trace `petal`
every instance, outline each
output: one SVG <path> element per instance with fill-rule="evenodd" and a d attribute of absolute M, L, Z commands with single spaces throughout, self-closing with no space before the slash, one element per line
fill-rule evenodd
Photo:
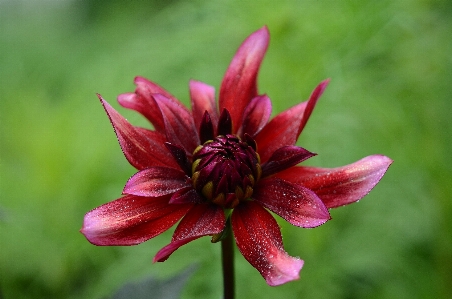
<path fill-rule="evenodd" d="M 123 107 L 134 110 L 140 113 L 144 116 L 153 124 L 156 131 L 160 132 L 164 132 L 164 124 L 162 116 L 160 111 L 152 95 L 156 93 L 161 94 L 171 99 L 176 102 L 179 102 L 176 98 L 167 91 L 155 83 L 146 79 L 142 77 L 136 77 L 134 81 L 137 87 L 136 88 L 135 93 L 130 93 L 122 94 L 118 96 L 118 101 Z"/>
<path fill-rule="evenodd" d="M 287 145 L 295 145 L 295 144 L 311 113 L 318 99 L 328 84 L 328 80 L 325 80 L 318 85 L 311 95 L 309 100 L 301 103 L 277 115 L 256 135 L 255 139 L 258 146 L 260 157 L 262 162 L 266 162 L 273 153 L 277 149 Z"/>
<path fill-rule="evenodd" d="M 134 83 L 137 85 L 136 92 L 137 93 L 148 98 L 149 98 L 154 94 L 160 94 L 171 100 L 175 102 L 179 102 L 176 97 L 173 96 L 173 95 L 157 84 L 142 77 L 138 76 L 134 78 Z"/>
<path fill-rule="evenodd" d="M 168 98 L 160 94 L 154 94 L 153 96 L 157 103 L 163 117 L 166 135 L 169 142 L 183 147 L 188 155 L 191 155 L 194 150 L 200 143 L 197 131 L 195 127 L 193 118 L 190 112 L 183 105 Z"/>
<path fill-rule="evenodd" d="M 346 166 L 335 168 L 296 167 L 290 168 L 275 175 L 278 177 L 296 184 L 302 185 L 314 191 L 322 200 L 328 208 L 333 208 L 352 203 L 360 199 L 369 193 L 374 186 L 378 183 L 393 161 L 388 157 L 380 155 L 372 155 L 364 158 L 352 164 Z"/>
<path fill-rule="evenodd" d="M 269 40 L 269 33 L 267 27 L 263 27 L 250 35 L 242 44 L 239 48 L 234 57 L 226 72 L 221 85 L 219 96 L 219 110 L 221 111 L 225 108 L 230 112 L 233 124 L 235 133 L 241 125 L 243 112 L 249 101 L 257 95 L 257 85 L 256 80 L 258 71 L 268 46 Z"/>
<path fill-rule="evenodd" d="M 297 135 L 297 139 L 301 132 L 305 126 L 317 102 L 320 97 L 323 93 L 327 86 L 330 80 L 326 79 L 327 80 L 322 81 L 314 90 L 310 96 L 303 114 L 301 122 L 298 129 Z"/>
<path fill-rule="evenodd" d="M 232 134 L 232 125 L 233 127 L 231 116 L 228 110 L 227 109 L 223 109 L 220 115 L 218 123 L 217 131 L 217 135 L 223 135 Z"/>
<path fill-rule="evenodd" d="M 303 102 L 277 115 L 254 137 L 257 144 L 260 157 L 262 162 L 266 162 L 275 151 L 280 148 L 287 145 L 292 145 L 296 144 L 298 127 L 301 122 L 301 116 L 306 108 L 307 102 Z"/>
<path fill-rule="evenodd" d="M 242 136 L 247 133 L 252 137 L 254 136 L 267 124 L 272 112 L 272 107 L 270 99 L 267 95 L 261 95 L 263 96 L 258 96 L 252 99 L 245 109 L 243 117 L 242 125 L 239 130 L 238 135 Z"/>
<path fill-rule="evenodd" d="M 215 89 L 211 86 L 199 81 L 191 80 L 189 84 L 191 101 L 193 118 L 195 123 L 196 128 L 199 128 L 205 111 L 209 113 L 214 128 L 218 127 L 217 126 L 219 116 L 215 100 Z"/>
<path fill-rule="evenodd" d="M 204 200 L 202 196 L 191 186 L 190 187 L 184 188 L 174 193 L 171 197 L 171 198 L 169 202 L 171 204 L 192 203 L 202 203 Z"/>
<path fill-rule="evenodd" d="M 223 210 L 219 206 L 211 204 L 200 204 L 194 206 L 181 221 L 174 233 L 171 243 L 166 246 L 159 251 L 154 258 L 154 262 L 163 262 L 176 250 L 181 246 L 186 244 L 202 236 L 218 234 L 225 228 L 225 218 Z"/>
<path fill-rule="evenodd" d="M 144 129 L 138 128 L 133 126 L 103 99 L 99 94 L 98 96 L 107 114 L 114 129 L 123 152 L 125 156 L 131 165 L 140 170 L 146 168 L 154 166 L 165 166 L 178 167 L 173 159 L 161 142 L 161 135 Z"/>
<path fill-rule="evenodd" d="M 92 244 L 101 246 L 124 245 L 136 245 L 156 236 L 167 230 L 184 216 L 193 204 L 169 205 L 167 196 L 158 198 L 142 197 L 131 195 L 127 195 L 109 203 L 103 205 L 87 213 L 84 218 L 84 223 L 81 231 Z"/>
<path fill-rule="evenodd" d="M 319 197 L 312 191 L 302 186 L 290 183 L 278 178 L 272 177 L 260 181 L 253 194 L 254 199 L 270 210 L 283 218 L 293 225 L 308 228 L 316 227 L 326 222 L 331 218 L 327 208 Z"/>
<path fill-rule="evenodd" d="M 258 270 L 270 286 L 277 286 L 293 280 L 299 279 L 299 272 L 304 264 L 301 259 L 292 257 L 287 254 L 284 249 L 279 226 L 271 214 L 254 201 L 247 201 L 237 206 L 234 210 L 231 217 L 233 231 L 238 248 L 247 261 Z"/>
<path fill-rule="evenodd" d="M 207 141 L 209 140 L 213 140 L 215 135 L 214 131 L 214 127 L 209 112 L 205 111 L 202 121 L 199 127 L 199 135 L 201 144 L 203 144 Z"/>
<path fill-rule="evenodd" d="M 187 178 L 184 172 L 173 168 L 161 167 L 150 167 L 137 173 L 129 179 L 124 188 L 123 194 L 152 197 L 158 197 L 176 192 L 183 188 L 192 186 L 187 182 Z"/>
<path fill-rule="evenodd" d="M 165 164 L 170 167 L 178 169 L 178 166 L 181 167 L 180 165 L 166 145 L 166 137 L 164 134 L 144 128 L 134 126 L 134 129 L 141 134 L 145 136 L 152 141 L 152 148 L 148 148 L 147 151 L 151 151 L 156 154 L 160 157 L 164 157 Z M 152 168 L 152 165 L 148 166 Z"/>
<path fill-rule="evenodd" d="M 301 147 L 295 146 L 286 146 L 281 148 L 280 148 L 274 152 L 267 162 L 262 165 L 262 177 L 265 177 L 283 170 L 293 166 L 317 154 L 312 153 Z"/>
<path fill-rule="evenodd" d="M 189 176 L 191 176 L 192 172 L 191 168 L 191 163 L 188 159 L 187 155 L 185 151 L 182 147 L 172 144 L 168 142 L 165 142 L 164 144 L 176 162 L 183 171 Z"/>
<path fill-rule="evenodd" d="M 125 93 L 118 95 L 117 99 L 120 105 L 126 108 L 134 110 L 138 112 L 148 119 L 154 127 L 156 131 L 160 132 L 164 132 L 164 126 L 163 119 L 156 103 L 154 99 L 150 96 L 144 96 L 140 94 L 132 93 Z"/>

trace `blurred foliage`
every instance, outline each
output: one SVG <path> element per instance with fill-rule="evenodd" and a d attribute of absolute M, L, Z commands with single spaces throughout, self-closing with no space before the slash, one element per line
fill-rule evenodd
<path fill-rule="evenodd" d="M 319 155 L 309 160 L 307 164 L 328 167 L 344 165 L 374 153 L 383 153 L 395 161 L 380 184 L 360 203 L 332 211 L 333 220 L 316 229 L 302 230 L 280 221 L 287 251 L 306 260 L 300 280 L 275 288 L 268 287 L 258 273 L 238 253 L 236 257 L 238 298 L 450 298 L 452 275 L 452 159 L 451 86 L 452 70 L 452 2 L 445 0 L 322 1 L 312 0 L 254 1 L 222 0 L 166 1 L 18 1 L 4 1 L 0 2 L 0 295 L 7 298 L 100 298 L 110 295 L 127 282 L 140 280 L 150 275 L 162 278 L 173 276 L 194 262 L 200 265 L 183 292 L 183 298 L 217 298 L 221 296 L 220 248 L 204 237 L 185 246 L 164 263 L 152 264 L 152 256 L 171 239 L 171 231 L 141 245 L 132 247 L 96 247 L 87 242 L 79 232 L 84 214 L 96 206 L 119 197 L 124 183 L 135 172 L 123 157 L 107 118 L 96 98 L 96 91 L 117 108 L 115 97 L 120 93 L 134 91 L 133 76 L 143 75 L 165 87 L 184 102 L 188 103 L 188 82 L 192 77 L 217 87 L 236 49 L 248 34 L 267 23 L 271 33 L 271 43 L 259 77 L 260 91 L 268 94 L 273 101 L 275 114 L 305 99 L 318 82 L 329 76 L 332 80 L 298 143 Z M 132 123 L 149 126 L 140 116 L 124 109 L 119 109 Z"/>
<path fill-rule="evenodd" d="M 139 282 L 128 283 L 123 286 L 110 298 L 113 299 L 148 299 L 152 295 L 152 299 L 176 299 L 180 298 L 183 289 L 187 281 L 194 272 L 196 267 L 193 266 L 180 273 L 173 277 L 162 280 L 157 280 L 153 277 L 149 277 Z"/>

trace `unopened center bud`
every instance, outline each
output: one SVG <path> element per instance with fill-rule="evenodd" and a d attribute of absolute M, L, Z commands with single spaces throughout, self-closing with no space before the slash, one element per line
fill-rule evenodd
<path fill-rule="evenodd" d="M 213 140 L 209 140 L 195 150 L 193 156 L 192 175 L 192 179 L 195 189 L 202 193 L 207 199 L 226 208 L 234 208 L 241 200 L 245 200 L 251 197 L 255 183 L 260 178 L 261 172 L 259 157 L 254 148 L 246 142 L 240 140 L 236 135 L 219 135 Z"/>

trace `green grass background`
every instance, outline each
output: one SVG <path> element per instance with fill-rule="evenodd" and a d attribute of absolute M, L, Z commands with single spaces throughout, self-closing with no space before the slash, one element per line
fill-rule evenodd
<path fill-rule="evenodd" d="M 86 211 L 120 196 L 125 181 L 135 172 L 123 156 L 108 120 L 94 93 L 99 93 L 117 108 L 116 95 L 134 90 L 133 77 L 140 74 L 162 85 L 188 104 L 188 82 L 191 78 L 203 81 L 218 88 L 225 70 L 237 48 L 247 35 L 266 24 L 271 31 L 271 42 L 259 76 L 259 91 L 270 95 L 275 114 L 306 99 L 317 83 L 331 77 L 331 82 L 299 140 L 299 145 L 317 153 L 307 164 L 328 167 L 345 165 L 371 154 L 382 153 L 392 158 L 394 163 L 378 186 L 359 203 L 331 211 L 333 220 L 318 228 L 308 230 L 293 227 L 280 219 L 286 251 L 305 260 L 300 280 L 276 288 L 268 287 L 257 271 L 236 251 L 237 295 L 241 298 L 450 298 L 452 277 L 452 141 L 452 2 L 445 0 L 340 1 L 326 0 L 241 1 L 237 0 L 137 1 L 130 4 L 120 1 L 17 1 L 0 1 L 0 291 L 4 298 L 101 298 L 112 293 L 125 283 L 151 275 L 160 278 L 170 277 L 196 262 L 199 267 L 183 292 L 182 298 L 221 298 L 220 246 L 202 238 L 180 249 L 165 263 L 152 264 L 152 256 L 171 239 L 171 231 L 136 247 L 94 247 L 79 232 Z M 148 126 L 139 115 L 124 109 L 118 109 L 134 124 Z"/>

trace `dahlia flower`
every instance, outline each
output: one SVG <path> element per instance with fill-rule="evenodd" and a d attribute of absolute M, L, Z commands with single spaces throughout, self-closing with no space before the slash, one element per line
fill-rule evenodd
<path fill-rule="evenodd" d="M 179 222 L 169 244 L 156 253 L 154 261 L 163 262 L 181 246 L 203 236 L 211 236 L 216 243 L 232 233 L 240 252 L 251 265 L 257 269 L 269 285 L 276 286 L 298 278 L 304 262 L 300 258 L 291 256 L 284 250 L 280 228 L 269 210 L 297 227 L 312 228 L 320 225 L 331 219 L 329 209 L 355 202 L 367 194 L 380 180 L 392 161 L 383 155 L 368 156 L 350 165 L 332 169 L 298 166 L 299 163 L 315 155 L 315 154 L 295 144 L 329 80 L 325 80 L 318 85 L 307 100 L 271 118 L 272 106 L 268 95 L 258 93 L 256 82 L 257 75 L 269 42 L 268 28 L 263 27 L 249 36 L 240 46 L 226 72 L 219 93 L 219 100 L 217 105 L 214 87 L 198 81 L 189 81 L 191 111 L 165 89 L 142 77 L 135 78 L 136 89 L 134 93 L 121 94 L 118 99 L 121 106 L 141 113 L 153 126 L 153 130 L 133 126 L 100 96 L 100 100 L 114 129 L 127 161 L 139 171 L 126 182 L 122 197 L 92 210 L 85 215 L 82 233 L 94 245 L 135 245 L 157 236 Z"/>

